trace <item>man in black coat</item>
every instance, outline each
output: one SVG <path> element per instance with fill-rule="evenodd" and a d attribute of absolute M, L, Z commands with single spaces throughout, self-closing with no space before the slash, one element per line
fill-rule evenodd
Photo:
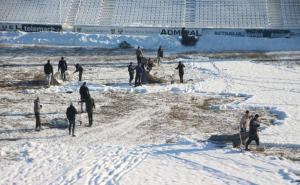
<path fill-rule="evenodd" d="M 157 62 L 159 65 L 162 61 L 163 55 L 163 50 L 162 46 L 159 46 L 157 53 Z"/>
<path fill-rule="evenodd" d="M 44 72 L 46 76 L 46 81 L 48 86 L 50 86 L 52 78 L 53 78 L 53 68 L 51 64 L 50 63 L 50 59 L 49 61 L 48 59 L 47 64 L 44 65 Z"/>
<path fill-rule="evenodd" d="M 141 48 L 140 47 L 139 45 L 136 51 L 136 56 L 138 64 L 140 64 L 142 60 L 143 56 L 143 53 Z"/>
<path fill-rule="evenodd" d="M 130 86 L 134 77 L 134 73 L 135 69 L 132 62 L 130 62 L 130 64 L 128 66 L 129 78 L 130 76 L 129 82 L 129 84 Z"/>
<path fill-rule="evenodd" d="M 259 120 L 259 116 L 257 113 L 254 118 L 250 121 L 249 130 L 249 138 L 246 143 L 245 150 L 249 150 L 248 147 L 248 145 L 252 142 L 250 141 L 255 140 L 257 146 L 259 146 L 258 128 L 259 126 L 260 128 Z"/>
<path fill-rule="evenodd" d="M 66 113 L 67 118 L 69 122 L 69 135 L 71 135 L 71 128 L 72 130 L 72 136 L 75 137 L 74 130 L 75 132 L 75 120 L 77 112 L 76 108 L 74 107 L 72 103 L 71 103 L 69 107 L 67 108 Z"/>
<path fill-rule="evenodd" d="M 183 83 L 183 81 L 184 69 L 185 65 L 181 63 L 181 60 L 176 68 L 178 71 L 179 69 L 179 72 L 180 82 Z"/>
<path fill-rule="evenodd" d="M 77 64 L 75 65 L 76 69 L 74 73 L 79 72 L 79 81 L 83 80 L 82 79 L 83 67 L 79 64 Z"/>
<path fill-rule="evenodd" d="M 64 57 L 61 57 L 61 61 L 60 59 L 58 66 L 58 71 L 62 72 L 61 73 L 61 77 L 64 82 L 66 79 L 65 73 L 67 70 L 67 64 L 65 59 L 64 61 Z"/>
<path fill-rule="evenodd" d="M 140 86 L 141 85 L 141 81 L 143 73 L 143 70 L 141 64 L 139 64 L 139 65 L 135 67 L 136 72 L 135 81 L 135 87 Z"/>
<path fill-rule="evenodd" d="M 83 103 L 86 103 L 86 101 L 89 97 L 90 95 L 89 90 L 87 86 L 86 82 L 83 82 L 83 83 L 79 90 L 80 95 L 81 99 L 81 112 L 83 112 Z"/>
<path fill-rule="evenodd" d="M 92 126 L 93 122 L 93 109 L 95 109 L 95 105 L 94 100 L 90 95 L 86 100 L 86 110 L 88 114 L 89 124 L 90 128 Z"/>

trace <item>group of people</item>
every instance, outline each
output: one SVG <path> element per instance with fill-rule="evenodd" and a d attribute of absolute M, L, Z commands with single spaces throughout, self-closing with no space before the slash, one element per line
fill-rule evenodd
<path fill-rule="evenodd" d="M 69 124 L 69 135 L 75 136 L 75 124 L 76 114 L 82 113 L 84 112 L 83 108 L 83 104 L 85 104 L 85 111 L 87 112 L 88 118 L 88 125 L 90 128 L 93 124 L 93 111 L 95 108 L 95 103 L 89 92 L 89 88 L 87 86 L 86 82 L 83 82 L 82 86 L 80 88 L 79 92 L 80 96 L 80 100 L 79 103 L 81 103 L 81 112 L 78 112 L 76 108 L 74 107 L 73 103 L 70 103 L 70 104 L 66 111 L 66 116 L 68 120 Z M 41 123 L 40 114 L 42 107 L 40 103 L 39 97 L 37 97 L 34 101 L 34 112 L 36 120 L 36 131 L 40 131 L 41 129 Z M 80 123 L 81 125 L 81 121 L 80 119 Z"/>
<path fill-rule="evenodd" d="M 256 116 L 250 115 L 249 109 L 248 111 L 247 109 L 245 113 L 242 117 L 240 123 L 240 134 L 246 134 L 247 132 L 247 128 L 249 125 L 249 130 L 248 139 L 246 143 L 244 143 L 244 141 L 241 137 L 241 141 L 244 146 L 245 144 L 245 150 L 249 151 L 249 145 L 253 140 L 255 141 L 257 146 L 259 146 L 260 142 L 259 141 L 258 131 L 258 127 L 260 127 L 259 118 L 260 116 L 257 114 L 254 115 Z"/>
<path fill-rule="evenodd" d="M 93 124 L 93 111 L 95 108 L 95 104 L 94 100 L 91 96 L 89 92 L 89 88 L 87 86 L 86 82 L 83 82 L 83 83 L 79 90 L 80 95 L 81 113 L 85 112 L 84 111 L 83 108 L 83 104 L 85 104 L 88 117 L 88 125 L 90 128 Z M 71 133 L 74 138 L 75 136 L 75 124 L 76 114 L 78 114 L 78 112 L 76 108 L 74 106 L 72 102 L 68 108 L 67 107 L 66 114 L 67 118 L 69 122 L 69 135 L 71 135 Z M 81 119 L 80 121 L 80 126 L 81 124 Z"/>
<path fill-rule="evenodd" d="M 128 66 L 129 79 L 129 83 L 131 86 L 135 74 L 135 84 L 134 82 L 135 87 L 138 86 L 142 85 L 141 81 L 143 77 L 144 71 L 145 73 L 145 66 L 147 66 L 147 70 L 150 72 L 153 66 L 153 65 L 150 61 L 150 59 L 146 60 L 146 63 L 143 63 L 143 58 L 144 58 L 142 49 L 139 45 L 137 49 L 136 50 L 136 54 L 137 64 L 135 67 L 131 61 Z M 180 61 L 175 69 L 177 69 L 179 72 L 180 83 L 183 83 L 183 78 L 185 65 Z M 162 62 L 164 56 L 164 52 L 162 46 L 160 45 L 157 51 L 157 63 L 159 66 Z"/>
<path fill-rule="evenodd" d="M 145 73 L 145 68 L 150 72 L 154 64 L 150 63 L 150 57 L 145 64 L 142 59 L 144 58 L 142 49 L 139 45 L 136 50 L 136 54 L 137 64 L 135 67 L 132 62 L 128 65 L 129 79 L 129 84 L 132 85 L 133 78 L 135 73 L 135 81 L 134 85 L 139 87 L 142 83 L 143 74 Z M 89 122 L 88 126 L 92 126 L 93 122 L 93 110 L 95 107 L 94 99 L 90 95 L 86 82 L 84 82 L 80 88 L 79 93 L 80 93 L 81 113 L 84 112 L 83 108 L 83 104 L 85 104 Z M 75 130 L 75 124 L 76 114 L 79 113 L 72 102 L 66 110 L 66 115 L 69 122 L 69 134 L 75 136 L 74 132 Z M 47 85 L 50 86 L 53 79 L 54 74 L 53 67 L 49 59 L 44 66 L 44 71 Z M 38 132 L 41 128 L 40 111 L 42 107 L 40 103 L 38 96 L 34 101 L 34 111 L 36 119 L 36 129 Z M 66 60 L 62 56 L 58 63 L 58 72 L 60 72 L 60 77 L 64 82 L 66 79 L 66 71 L 68 70 L 68 66 Z M 159 46 L 157 53 L 157 63 L 159 66 L 162 62 L 164 56 L 164 52 L 162 46 Z M 184 68 L 185 66 L 180 61 L 176 68 L 179 72 L 180 82 L 183 83 Z M 80 64 L 76 64 L 74 73 L 79 72 L 79 81 L 82 81 L 83 68 Z"/>
<path fill-rule="evenodd" d="M 44 66 L 44 71 L 46 78 L 46 82 L 48 86 L 50 86 L 53 79 L 54 72 L 53 71 L 53 67 L 49 59 L 46 64 Z M 60 72 L 60 76 L 63 81 L 67 80 L 66 79 L 66 71 L 68 70 L 68 66 L 66 60 L 65 61 L 64 57 L 61 57 L 58 64 L 58 72 Z M 82 80 L 83 68 L 80 64 L 76 64 L 75 66 L 76 70 L 75 69 L 74 73 L 79 72 L 79 81 L 81 81 Z"/>

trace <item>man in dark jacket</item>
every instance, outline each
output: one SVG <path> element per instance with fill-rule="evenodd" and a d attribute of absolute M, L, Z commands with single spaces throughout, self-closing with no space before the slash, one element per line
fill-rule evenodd
<path fill-rule="evenodd" d="M 76 108 L 74 107 L 72 103 L 71 103 L 69 107 L 67 108 L 66 113 L 67 118 L 69 122 L 69 135 L 71 135 L 71 129 L 72 131 L 72 136 L 75 137 L 74 130 L 75 132 L 75 120 L 77 112 Z"/>
<path fill-rule="evenodd" d="M 61 77 L 64 82 L 66 79 L 65 73 L 67 70 L 67 64 L 65 59 L 64 61 L 64 57 L 61 57 L 61 61 L 60 59 L 58 66 L 58 71 L 62 72 L 61 73 Z"/>
<path fill-rule="evenodd" d="M 41 124 L 40 115 L 40 111 L 42 107 L 42 105 L 40 105 L 39 97 L 37 97 L 34 101 L 34 112 L 36 120 L 36 131 L 40 131 L 41 129 Z"/>
<path fill-rule="evenodd" d="M 86 82 L 83 82 L 82 86 L 81 86 L 79 91 L 81 99 L 81 112 L 83 112 L 83 103 L 86 103 L 86 101 L 90 95 L 89 90 L 87 86 Z"/>
<path fill-rule="evenodd" d="M 129 78 L 130 76 L 129 82 L 129 84 L 130 86 L 134 77 L 134 73 L 135 69 L 131 61 L 130 64 L 128 66 Z"/>
<path fill-rule="evenodd" d="M 82 79 L 83 67 L 79 64 L 77 64 L 75 65 L 76 69 L 74 73 L 79 72 L 79 81 L 83 80 Z"/>
<path fill-rule="evenodd" d="M 254 118 L 250 121 L 249 130 L 249 138 L 246 143 L 245 150 L 249 150 L 248 147 L 248 145 L 252 142 L 250 141 L 255 140 L 257 147 L 259 144 L 258 129 L 259 126 L 260 128 L 259 120 L 259 116 L 257 113 Z"/>
<path fill-rule="evenodd" d="M 157 53 L 157 61 L 159 65 L 162 61 L 163 55 L 163 50 L 162 46 L 159 46 Z"/>
<path fill-rule="evenodd" d="M 48 59 L 47 64 L 44 65 L 44 72 L 46 76 L 46 81 L 48 86 L 50 86 L 52 78 L 53 78 L 53 68 L 51 64 L 50 63 L 50 59 L 49 61 Z"/>
<path fill-rule="evenodd" d="M 141 66 L 141 64 L 139 64 L 139 65 L 135 67 L 136 72 L 135 81 L 135 87 L 142 85 L 141 84 L 141 82 L 143 70 Z"/>
<path fill-rule="evenodd" d="M 86 110 L 88 114 L 89 124 L 90 128 L 92 126 L 93 122 L 93 109 L 95 109 L 95 105 L 94 100 L 90 95 L 86 100 Z"/>
<path fill-rule="evenodd" d="M 179 69 L 179 72 L 180 82 L 183 83 L 183 81 L 184 69 L 185 65 L 181 63 L 181 60 L 176 68 L 178 71 Z"/>
<path fill-rule="evenodd" d="M 139 45 L 136 51 L 136 56 L 138 64 L 140 64 L 142 60 L 143 54 L 142 49 L 140 47 Z"/>

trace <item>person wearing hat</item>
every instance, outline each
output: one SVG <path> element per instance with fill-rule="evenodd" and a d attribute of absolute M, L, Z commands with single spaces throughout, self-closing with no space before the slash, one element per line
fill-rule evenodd
<path fill-rule="evenodd" d="M 72 136 L 75 137 L 74 130 L 75 132 L 75 120 L 77 112 L 76 108 L 74 107 L 72 103 L 71 103 L 69 107 L 67 108 L 66 113 L 67 118 L 69 123 L 69 135 L 71 135 L 71 129 L 72 131 Z"/>
<path fill-rule="evenodd" d="M 249 148 L 248 147 L 252 140 L 254 140 L 255 141 L 257 146 L 259 146 L 260 142 L 259 144 L 258 128 L 259 127 L 260 127 L 259 119 L 259 115 L 257 113 L 254 118 L 250 121 L 249 130 L 249 137 L 246 143 L 245 150 L 249 151 Z"/>
<path fill-rule="evenodd" d="M 40 105 L 39 97 L 37 97 L 34 101 L 34 112 L 36 120 L 36 126 L 35 130 L 38 131 L 42 130 L 41 129 L 41 122 L 40 115 L 40 111 L 42 107 L 42 105 Z"/>

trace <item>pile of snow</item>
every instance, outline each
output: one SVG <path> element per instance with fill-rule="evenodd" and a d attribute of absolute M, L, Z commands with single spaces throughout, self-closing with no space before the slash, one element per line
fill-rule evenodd
<path fill-rule="evenodd" d="M 236 37 L 221 35 L 215 35 L 212 33 L 201 36 L 196 46 L 194 47 L 186 47 L 181 45 L 179 38 L 172 36 L 163 35 L 147 36 L 110 35 L 92 34 L 88 34 L 72 32 L 37 32 L 33 33 L 17 32 L 0 32 L 0 44 L 38 45 L 66 46 L 85 47 L 114 48 L 118 48 L 120 43 L 125 41 L 134 47 L 141 46 L 145 49 L 156 50 L 160 44 L 165 48 L 165 50 L 170 52 L 183 51 L 237 51 L 300 51 L 300 37 L 284 38 L 260 38 Z"/>

